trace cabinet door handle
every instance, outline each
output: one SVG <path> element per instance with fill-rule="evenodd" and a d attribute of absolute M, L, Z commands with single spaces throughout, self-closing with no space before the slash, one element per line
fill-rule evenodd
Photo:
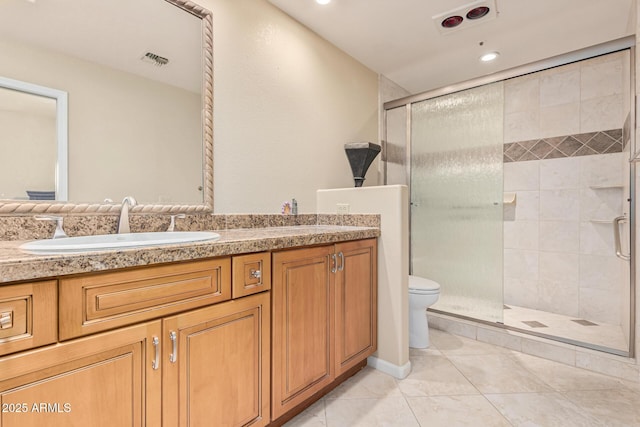
<path fill-rule="evenodd" d="M 342 271 L 344 270 L 345 262 L 344 254 L 341 251 L 340 253 L 339 251 L 338 256 L 340 259 L 340 263 L 338 269 L 338 271 Z"/>
<path fill-rule="evenodd" d="M 177 360 L 177 336 L 175 332 L 171 331 L 169 335 L 170 340 L 172 343 L 172 351 L 170 355 L 169 359 L 171 363 L 175 363 Z"/>
<path fill-rule="evenodd" d="M 160 363 L 159 339 L 159 338 L 154 336 L 152 340 L 152 342 L 154 349 L 154 359 L 152 363 L 152 367 L 154 371 L 155 370 L 159 369 Z"/>
<path fill-rule="evenodd" d="M 337 257 L 335 253 L 333 253 L 332 255 L 331 253 L 332 265 L 331 272 L 334 273 L 336 273 L 337 269 Z"/>

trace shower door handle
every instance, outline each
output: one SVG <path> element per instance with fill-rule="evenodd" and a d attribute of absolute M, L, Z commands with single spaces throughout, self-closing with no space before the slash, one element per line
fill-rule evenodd
<path fill-rule="evenodd" d="M 620 224 L 626 222 L 627 222 L 627 217 L 624 215 L 614 218 L 613 223 L 613 229 L 615 245 L 616 255 L 619 258 L 625 260 L 630 260 L 630 255 L 622 254 L 621 241 Z"/>

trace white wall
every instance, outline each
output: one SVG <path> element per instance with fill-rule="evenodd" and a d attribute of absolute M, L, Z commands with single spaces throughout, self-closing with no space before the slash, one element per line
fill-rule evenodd
<path fill-rule="evenodd" d="M 337 203 L 350 204 L 350 213 L 375 213 L 381 215 L 381 235 L 378 241 L 378 351 L 369 360 L 369 364 L 398 378 L 404 378 L 410 371 L 408 327 L 408 290 L 409 256 L 408 213 L 409 206 L 407 186 L 401 185 L 390 185 L 388 186 L 318 190 L 317 195 L 318 213 L 336 214 Z"/>
<path fill-rule="evenodd" d="M 213 12 L 214 39 L 214 210 L 218 213 L 277 213 L 283 201 L 296 197 L 300 213 L 316 213 L 315 191 L 320 188 L 353 187 L 353 178 L 344 150 L 344 143 L 359 141 L 378 142 L 378 86 L 377 75 L 264 0 L 198 0 Z M 377 167 L 374 163 L 370 168 L 365 181 L 366 186 L 377 185 Z"/>

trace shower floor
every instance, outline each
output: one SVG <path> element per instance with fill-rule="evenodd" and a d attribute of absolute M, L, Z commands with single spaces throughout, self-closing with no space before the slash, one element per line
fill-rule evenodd
<path fill-rule="evenodd" d="M 503 310 L 504 318 L 504 324 L 508 326 L 531 332 L 559 337 L 624 351 L 628 350 L 627 338 L 621 326 L 605 324 L 598 322 L 541 311 L 507 304 Z"/>

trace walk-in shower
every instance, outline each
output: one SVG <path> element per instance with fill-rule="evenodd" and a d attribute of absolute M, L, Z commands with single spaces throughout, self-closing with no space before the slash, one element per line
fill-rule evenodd
<path fill-rule="evenodd" d="M 385 176 L 387 184 L 409 184 L 411 197 L 411 274 L 429 278 L 441 284 L 440 301 L 430 309 L 629 357 L 634 351 L 634 264 L 633 255 L 634 191 L 633 136 L 633 51 L 630 40 L 626 39 L 450 87 L 385 103 Z"/>

